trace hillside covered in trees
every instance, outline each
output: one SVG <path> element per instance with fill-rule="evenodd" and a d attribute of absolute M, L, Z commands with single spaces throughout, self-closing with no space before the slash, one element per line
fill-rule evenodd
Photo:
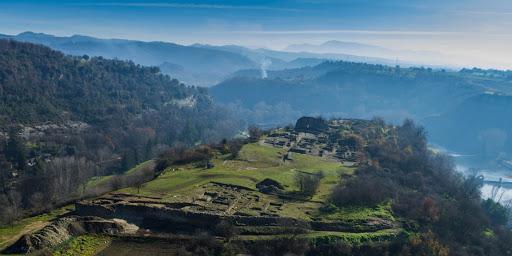
<path fill-rule="evenodd" d="M 346 54 L 336 54 L 332 53 L 322 54 L 303 52 L 294 52 L 270 50 L 265 48 L 253 49 L 235 45 L 216 46 L 203 44 L 183 45 L 167 42 L 148 42 L 135 40 L 113 39 L 104 39 L 81 35 L 76 35 L 64 37 L 26 31 L 17 35 L 4 35 L 0 34 L 0 38 L 40 44 L 68 54 L 80 56 L 86 54 L 92 56 L 102 56 L 106 58 L 114 58 L 122 60 L 130 60 L 138 64 L 149 66 L 157 66 L 161 68 L 162 72 L 176 78 L 185 83 L 200 86 L 211 86 L 221 81 L 234 72 L 241 69 L 259 68 L 264 65 L 271 70 L 276 70 L 288 68 L 299 68 L 313 64 L 317 64 L 330 59 L 340 59 L 361 62 L 379 63 L 391 65 L 394 61 L 386 59 L 371 57 L 365 57 Z"/>
<path fill-rule="evenodd" d="M 182 45 L 164 42 L 147 42 L 131 40 L 113 39 L 101 39 L 92 37 L 77 35 L 69 37 L 58 37 L 40 33 L 27 32 L 14 36 L 0 35 L 0 38 L 10 39 L 20 41 L 44 45 L 71 55 L 80 55 L 101 56 L 105 58 L 114 58 L 122 60 L 129 60 L 141 65 L 150 66 L 162 66 L 162 71 L 187 83 L 195 85 L 210 85 L 220 80 L 226 75 L 239 69 L 246 68 L 255 68 L 259 65 L 248 58 L 242 55 L 221 50 Z"/>
<path fill-rule="evenodd" d="M 508 134 L 509 128 L 504 120 L 508 112 L 507 107 L 495 107 L 507 103 L 503 98 L 512 93 L 512 83 L 509 73 L 491 70 L 467 69 L 459 71 L 435 70 L 428 68 L 405 68 L 346 62 L 325 62 L 316 66 L 268 72 L 268 79 L 262 79 L 259 70 L 245 70 L 234 73 L 231 78 L 211 88 L 210 92 L 217 101 L 228 105 L 240 112 L 252 122 L 271 125 L 290 123 L 301 115 L 321 115 L 325 117 L 344 117 L 370 118 L 377 116 L 396 123 L 400 122 L 406 118 L 412 118 L 425 125 L 431 140 L 452 150 L 469 154 L 481 154 L 486 152 L 484 139 L 479 139 L 486 130 L 494 129 Z M 487 117 L 475 122 L 452 113 L 463 113 L 467 116 Z M 505 141 L 500 151 L 512 153 L 509 141 Z M 453 136 L 457 137 L 457 142 L 449 141 Z M 462 129 L 471 131 L 459 133 Z"/>
<path fill-rule="evenodd" d="M 178 145 L 191 145 L 201 142 L 215 141 L 232 136 L 238 131 L 240 124 L 231 120 L 228 112 L 214 105 L 203 89 L 185 86 L 178 81 L 161 74 L 158 68 L 140 66 L 130 62 L 97 58 L 67 56 L 43 46 L 0 39 L 0 133 L 0 219 L 7 222 L 26 213 L 52 208 L 52 204 L 57 204 L 88 194 L 87 183 L 91 177 L 122 173 L 138 163 L 151 158 L 169 146 Z"/>

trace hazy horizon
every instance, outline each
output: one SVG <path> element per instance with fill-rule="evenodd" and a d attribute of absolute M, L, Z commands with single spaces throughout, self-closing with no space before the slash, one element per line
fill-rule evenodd
<path fill-rule="evenodd" d="M 361 0 L 323 1 L 293 0 L 271 1 L 169 1 L 155 0 L 150 2 L 130 1 L 117 2 L 93 1 L 14 1 L 8 0 L 0 3 L 0 23 L 4 25 L 1 34 L 16 34 L 27 31 L 63 36 L 78 34 L 102 38 L 115 38 L 148 41 L 162 41 L 188 45 L 195 43 L 217 45 L 233 44 L 249 47 L 262 47 L 281 50 L 292 44 L 319 44 L 331 40 L 355 42 L 379 46 L 394 50 L 428 52 L 440 54 L 437 58 L 430 57 L 414 60 L 422 63 L 470 67 L 476 66 L 486 68 L 512 69 L 512 45 L 507 44 L 512 40 L 512 34 L 508 28 L 512 23 L 512 12 L 503 0 L 483 1 L 470 0 L 464 3 L 435 0 L 423 1 L 404 1 L 392 0 L 385 3 Z"/>

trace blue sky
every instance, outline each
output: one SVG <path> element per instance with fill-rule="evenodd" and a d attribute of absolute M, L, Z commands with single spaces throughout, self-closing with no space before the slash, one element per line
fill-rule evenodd
<path fill-rule="evenodd" d="M 321 0 L 239 1 L 174 1 L 152 0 L 148 1 L 94 0 L 65 1 L 31 0 L 0 0 L 0 33 L 15 34 L 28 30 L 58 35 L 82 34 L 106 38 L 125 38 L 129 39 L 169 41 L 185 44 L 199 43 L 222 44 L 237 44 L 281 49 L 290 44 L 299 43 L 319 43 L 332 39 L 376 44 L 395 49 L 425 50 L 457 55 L 463 63 L 478 62 L 485 66 L 512 68 L 512 7 L 510 0 Z"/>

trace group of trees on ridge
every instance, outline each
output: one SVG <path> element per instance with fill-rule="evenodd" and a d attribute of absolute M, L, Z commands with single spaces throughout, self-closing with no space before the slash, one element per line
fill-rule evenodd
<path fill-rule="evenodd" d="M 452 159 L 447 156 L 428 150 L 425 130 L 410 120 L 406 120 L 403 124 L 392 129 L 394 136 L 382 136 L 364 141 L 364 150 L 368 163 L 360 166 L 353 177 L 344 177 L 334 190 L 329 201 L 335 207 L 344 207 L 348 205 L 370 207 L 374 207 L 383 203 L 390 202 L 394 214 L 401 218 L 402 224 L 410 235 L 406 243 L 392 249 L 395 255 L 509 255 L 512 251 L 512 233 L 508 226 L 510 211 L 500 204 L 489 199 L 483 200 L 480 193 L 481 180 L 476 176 L 465 177 L 455 171 Z M 382 128 L 377 120 L 374 124 L 377 130 Z"/>

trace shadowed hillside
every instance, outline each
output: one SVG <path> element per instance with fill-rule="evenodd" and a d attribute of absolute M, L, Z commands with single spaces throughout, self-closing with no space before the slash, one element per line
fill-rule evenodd
<path fill-rule="evenodd" d="M 428 118 L 425 122 L 432 138 L 438 141 L 443 141 L 446 147 L 456 149 L 460 149 L 471 154 L 482 154 L 482 156 L 493 158 L 503 152 L 512 152 L 512 143 L 511 139 L 512 131 L 512 120 L 508 117 L 512 111 L 512 97 L 508 95 L 490 94 L 482 94 L 470 98 L 439 116 Z"/>
<path fill-rule="evenodd" d="M 233 77 L 211 88 L 210 92 L 217 101 L 229 105 L 247 117 L 249 121 L 260 124 L 273 124 L 277 122 L 275 116 L 286 116 L 280 120 L 285 125 L 301 115 L 321 115 L 327 117 L 352 116 L 361 118 L 382 117 L 393 122 L 398 122 L 406 118 L 415 118 L 432 130 L 431 137 L 434 142 L 449 147 L 453 150 L 480 153 L 487 140 L 477 137 L 487 129 L 497 128 L 503 130 L 509 136 L 504 119 L 508 110 L 506 97 L 491 94 L 510 94 L 512 84 L 508 73 L 490 70 L 466 69 L 459 72 L 421 68 L 405 68 L 345 62 L 325 62 L 316 66 L 275 71 L 268 71 L 268 79 L 260 79 L 258 70 L 245 70 L 236 72 Z M 502 147 L 503 152 L 512 152 L 509 147 Z M 471 116 L 476 117 L 483 122 L 471 120 Z M 458 117 L 458 113 L 466 113 Z"/>

